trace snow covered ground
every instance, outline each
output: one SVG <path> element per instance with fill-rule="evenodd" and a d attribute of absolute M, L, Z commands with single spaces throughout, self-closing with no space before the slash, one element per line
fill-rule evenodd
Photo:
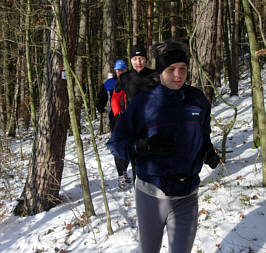
<path fill-rule="evenodd" d="M 26 253 L 57 252 L 64 253 L 68 252 L 81 253 L 135 253 L 138 239 L 134 198 L 134 191 L 132 187 L 126 192 L 118 192 L 117 187 L 117 175 L 112 156 L 105 145 L 109 135 L 97 136 L 98 146 L 105 178 L 107 195 L 111 216 L 114 235 L 108 237 L 105 212 L 96 161 L 92 148 L 89 144 L 90 135 L 84 131 L 82 137 L 84 142 L 86 162 L 94 206 L 97 216 L 90 219 L 90 223 L 84 226 L 82 224 L 82 215 L 84 210 L 78 168 L 73 162 L 77 160 L 73 137 L 67 139 L 66 159 L 62 182 L 61 193 L 64 203 L 48 211 L 29 217 L 17 217 L 13 215 L 12 211 L 23 188 L 27 171 L 28 160 L 20 160 L 20 147 L 25 155 L 29 157 L 31 150 L 31 139 L 25 136 L 21 146 L 19 139 L 10 139 L 10 147 L 12 156 L 6 157 L 3 168 L 11 176 L 7 178 L 1 177 L 0 185 L 0 253 Z M 198 229 L 192 252 L 197 253 L 259 253 L 266 252 L 266 189 L 262 187 L 262 172 L 258 149 L 252 149 L 252 105 L 250 76 L 246 71 L 241 77 L 239 88 L 239 97 L 229 97 L 228 92 L 222 96 L 229 102 L 237 105 L 238 115 L 236 123 L 228 137 L 227 144 L 226 163 L 221 165 L 216 170 L 212 170 L 204 164 L 201 174 L 202 183 L 199 192 L 199 220 Z M 233 110 L 224 104 L 218 103 L 213 107 L 212 112 L 218 120 L 230 120 L 233 116 Z M 222 134 L 220 129 L 213 125 L 212 142 L 216 148 L 221 149 Z M 165 232 L 161 253 L 168 253 L 167 236 Z M 264 67 L 264 84 L 266 79 L 266 71 Z M 96 129 L 99 122 L 94 122 Z M 131 173 L 131 168 L 129 168 L 129 176 Z M 223 86 L 223 90 L 229 89 Z"/>

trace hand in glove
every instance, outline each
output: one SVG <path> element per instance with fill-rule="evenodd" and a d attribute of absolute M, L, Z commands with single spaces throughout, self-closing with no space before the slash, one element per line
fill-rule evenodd
<path fill-rule="evenodd" d="M 171 137 L 161 133 L 157 133 L 149 138 L 141 139 L 136 140 L 135 150 L 138 155 L 167 155 L 172 153 L 175 145 L 173 137 Z"/>
<path fill-rule="evenodd" d="M 203 157 L 203 159 L 204 163 L 209 165 L 212 169 L 215 169 L 219 163 L 220 162 L 220 158 L 217 154 L 215 150 L 212 145 L 211 146 L 205 153 Z"/>

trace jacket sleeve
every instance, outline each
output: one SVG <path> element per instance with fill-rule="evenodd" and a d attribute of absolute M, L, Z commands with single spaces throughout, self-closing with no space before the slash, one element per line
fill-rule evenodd
<path fill-rule="evenodd" d="M 108 99 L 108 95 L 106 90 L 104 86 L 105 85 L 102 85 L 99 92 L 98 98 L 96 104 L 96 109 L 97 109 L 99 113 L 103 113 L 104 111 L 105 106 L 107 105 Z"/>
<path fill-rule="evenodd" d="M 114 115 L 115 116 L 120 113 L 122 109 L 121 106 L 123 99 L 125 96 L 125 94 L 123 90 L 118 93 L 114 90 L 111 98 L 111 108 Z"/>
<path fill-rule="evenodd" d="M 111 136 L 106 145 L 112 154 L 121 158 L 125 160 L 130 161 L 132 157 L 133 153 L 133 149 L 137 134 L 139 127 L 140 129 L 140 124 L 138 120 L 136 120 L 137 110 L 136 106 L 131 105 L 133 106 L 127 108 L 127 109 L 120 117 L 113 131 Z"/>

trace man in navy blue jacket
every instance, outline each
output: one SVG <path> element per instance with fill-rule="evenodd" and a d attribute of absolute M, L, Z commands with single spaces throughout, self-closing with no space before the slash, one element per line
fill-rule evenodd
<path fill-rule="evenodd" d="M 151 90 L 140 93 L 133 99 L 120 119 L 107 144 L 112 153 L 126 160 L 135 160 L 137 173 L 136 186 L 136 206 L 138 221 L 139 237 L 138 253 L 156 253 L 160 251 L 164 228 L 166 225 L 170 253 L 187 253 L 191 252 L 197 228 L 198 206 L 198 199 L 197 192 L 200 181 L 199 174 L 204 162 L 214 169 L 219 163 L 219 158 L 214 149 L 210 139 L 210 114 L 211 106 L 202 92 L 197 88 L 185 85 L 188 68 L 188 61 L 186 51 L 182 43 L 170 41 L 159 42 L 151 48 L 156 61 L 156 71 L 159 75 L 160 85 Z"/>

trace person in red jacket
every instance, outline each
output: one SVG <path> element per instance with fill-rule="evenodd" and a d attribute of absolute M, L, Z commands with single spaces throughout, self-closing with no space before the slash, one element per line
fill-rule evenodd
<path fill-rule="evenodd" d="M 127 67 L 126 63 L 122 60 L 117 60 L 114 65 L 114 70 L 115 74 L 114 78 L 112 73 L 108 73 L 107 79 L 101 87 L 99 93 L 98 98 L 96 104 L 96 108 L 99 113 L 103 113 L 105 111 L 105 107 L 107 106 L 108 116 L 108 121 L 110 128 L 111 132 L 113 130 L 115 122 L 114 119 L 115 115 L 111 109 L 111 100 L 117 78 L 123 73 L 127 71 Z"/>
<path fill-rule="evenodd" d="M 102 86 L 99 94 L 97 104 L 96 102 L 96 107 L 99 113 L 103 113 L 105 110 L 106 105 L 107 105 L 109 125 L 111 132 L 113 131 L 115 124 L 115 118 L 116 114 L 112 108 L 111 97 L 118 95 L 116 94 L 114 95 L 115 91 L 114 89 L 117 78 L 123 73 L 127 71 L 127 66 L 125 62 L 120 59 L 115 62 L 114 67 L 115 77 L 109 76 L 109 77 Z M 127 174 L 127 170 L 129 162 L 116 156 L 114 156 L 115 165 L 117 170 L 118 176 L 118 188 L 123 191 L 127 189 L 127 183 L 131 183 L 131 178 L 129 178 Z M 123 94 L 119 95 L 120 96 Z"/>

